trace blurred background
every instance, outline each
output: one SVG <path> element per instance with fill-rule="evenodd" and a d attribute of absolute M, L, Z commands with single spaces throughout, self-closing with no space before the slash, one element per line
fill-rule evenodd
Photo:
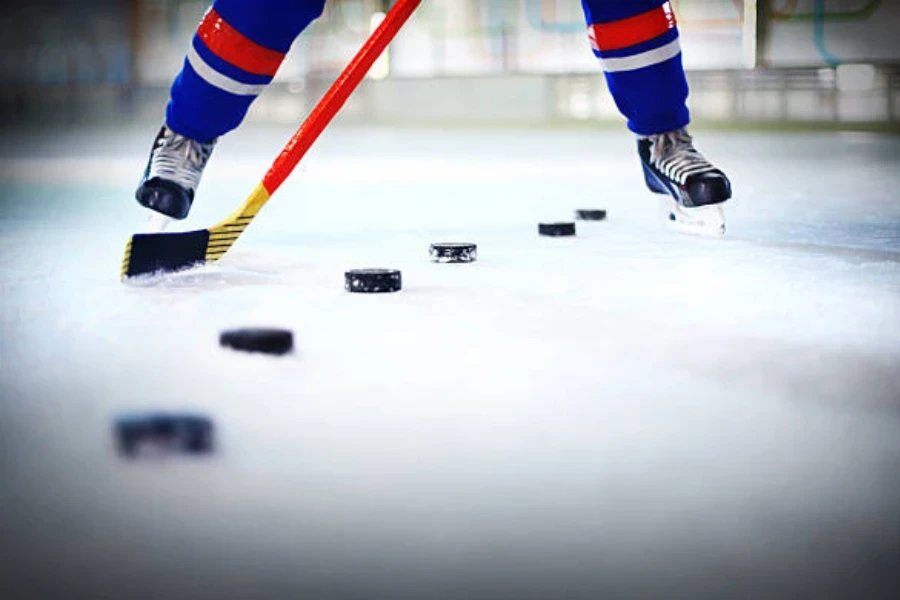
<path fill-rule="evenodd" d="M 690 103 L 696 121 L 707 123 L 896 128 L 900 116 L 900 2 L 881 0 L 671 0 L 681 26 L 685 61 L 692 88 Z M 341 120 L 357 122 L 447 124 L 460 123 L 533 124 L 619 121 L 588 43 L 579 0 L 427 0 L 342 113 Z M 204 0 L 36 0 L 5 5 L 2 9 L 0 104 L 5 124 L 25 120 L 146 119 L 155 123 L 161 117 L 169 86 L 180 65 L 189 40 L 208 3 Z M 345 65 L 391 1 L 387 0 L 329 0 L 323 16 L 298 39 L 271 89 L 253 106 L 250 121 L 297 123 Z"/>

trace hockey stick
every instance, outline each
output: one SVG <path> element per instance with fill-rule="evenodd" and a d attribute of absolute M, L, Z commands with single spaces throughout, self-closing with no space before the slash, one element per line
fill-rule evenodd
<path fill-rule="evenodd" d="M 223 221 L 207 229 L 184 232 L 134 234 L 127 244 L 121 270 L 122 279 L 144 274 L 179 271 L 196 265 L 218 261 L 231 247 L 253 219 L 291 172 L 346 101 L 371 67 L 419 5 L 422 0 L 397 0 L 383 20 L 325 94 L 281 152 L 261 182 L 240 207 Z"/>

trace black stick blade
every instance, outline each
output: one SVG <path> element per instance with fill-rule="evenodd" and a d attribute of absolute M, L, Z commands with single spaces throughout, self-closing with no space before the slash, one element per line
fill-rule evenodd
<path fill-rule="evenodd" d="M 209 242 L 209 230 L 203 230 L 175 233 L 163 233 L 135 234 L 127 245 L 122 267 L 122 279 L 136 276 L 161 272 L 163 273 L 180 271 L 205 262 L 207 249 Z"/>

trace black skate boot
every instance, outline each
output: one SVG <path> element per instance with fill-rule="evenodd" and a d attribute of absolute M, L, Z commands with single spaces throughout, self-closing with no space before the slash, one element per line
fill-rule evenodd
<path fill-rule="evenodd" d="M 676 227 L 690 232 L 719 234 L 724 233 L 724 214 L 718 205 L 731 198 L 731 186 L 728 177 L 720 170 L 715 167 L 694 147 L 692 138 L 684 128 L 650 136 L 643 136 L 638 139 L 638 150 L 642 165 L 646 184 L 652 192 L 669 195 L 670 200 L 667 218 Z"/>
<path fill-rule="evenodd" d="M 201 143 L 172 131 L 168 126 L 163 125 L 154 141 L 148 162 L 135 196 L 138 202 L 145 207 L 174 219 L 184 219 L 188 215 L 202 174 L 216 143 L 215 139 L 207 143 Z"/>

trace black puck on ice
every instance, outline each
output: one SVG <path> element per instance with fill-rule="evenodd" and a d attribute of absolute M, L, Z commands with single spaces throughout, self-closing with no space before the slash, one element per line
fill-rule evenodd
<path fill-rule="evenodd" d="M 345 290 L 349 292 L 358 293 L 382 293 L 395 292 L 401 290 L 402 284 L 400 271 L 392 269 L 356 269 L 345 272 Z"/>
<path fill-rule="evenodd" d="M 211 420 L 206 416 L 194 414 L 170 413 L 137 413 L 121 416 L 114 421 L 114 432 L 119 452 L 128 457 L 136 457 L 144 447 L 149 445 L 162 450 L 192 454 L 209 453 L 213 448 L 213 438 L 214 428 Z"/>
<path fill-rule="evenodd" d="M 467 263 L 476 261 L 477 257 L 477 248 L 476 244 L 468 243 L 432 243 L 429 248 L 429 254 L 432 261 L 442 263 Z"/>
<path fill-rule="evenodd" d="M 275 328 L 260 328 L 242 328 L 223 331 L 220 335 L 219 340 L 221 346 L 243 351 L 280 355 L 286 354 L 293 349 L 293 336 L 290 330 Z"/>
<path fill-rule="evenodd" d="M 576 219 L 588 221 L 598 221 L 605 220 L 607 215 L 606 210 L 600 209 L 579 209 L 575 211 Z"/>
<path fill-rule="evenodd" d="M 549 236 L 574 236 L 576 232 L 575 223 L 573 222 L 557 222 L 555 223 L 539 223 L 538 230 L 540 235 Z"/>

